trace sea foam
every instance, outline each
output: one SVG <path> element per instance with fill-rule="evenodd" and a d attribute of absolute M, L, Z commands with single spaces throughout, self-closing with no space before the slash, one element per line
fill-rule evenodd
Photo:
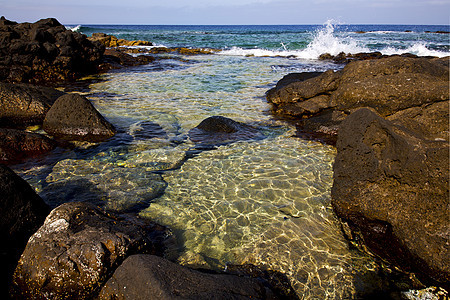
<path fill-rule="evenodd" d="M 65 26 L 67 30 L 70 30 L 74 32 L 79 32 L 82 26 L 83 25 L 79 25 L 75 26 L 71 27 L 73 26 Z"/>
<path fill-rule="evenodd" d="M 360 46 L 355 40 L 350 37 L 340 37 L 335 35 L 335 26 L 332 21 L 327 21 L 324 27 L 314 33 L 312 40 L 305 49 L 291 50 L 288 49 L 289 45 L 286 46 L 285 43 L 280 43 L 281 47 L 277 50 L 257 49 L 259 48 L 251 49 L 245 49 L 237 47 L 233 47 L 229 49 L 224 50 L 219 54 L 241 56 L 278 56 L 305 59 L 318 59 L 321 54 L 328 53 L 332 55 L 336 55 L 342 52 L 349 53 L 370 52 L 368 48 Z"/>
<path fill-rule="evenodd" d="M 325 23 L 323 27 L 313 33 L 312 39 L 306 47 L 307 48 L 293 50 L 289 49 L 289 41 L 280 44 L 280 48 L 276 50 L 262 49 L 258 48 L 248 49 L 237 47 L 232 47 L 219 53 L 223 55 L 242 56 L 271 57 L 284 57 L 311 60 L 317 60 L 321 54 L 329 53 L 334 56 L 342 52 L 349 54 L 354 54 L 364 52 L 371 52 L 378 51 L 386 55 L 409 53 L 421 56 L 431 56 L 442 57 L 449 56 L 450 52 L 447 52 L 429 49 L 424 42 L 417 42 L 409 46 L 398 48 L 389 46 L 379 49 L 370 49 L 367 44 L 373 41 L 356 39 L 347 32 L 337 32 L 336 29 L 337 24 L 330 20 Z M 382 31 L 377 31 L 376 33 L 385 35 L 402 33 L 404 32 Z"/>

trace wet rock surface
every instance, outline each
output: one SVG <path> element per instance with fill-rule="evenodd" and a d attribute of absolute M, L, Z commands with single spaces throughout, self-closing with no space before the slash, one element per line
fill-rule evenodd
<path fill-rule="evenodd" d="M 141 65 L 148 64 L 154 61 L 155 57 L 143 54 L 137 56 L 133 56 L 127 53 L 126 54 L 126 49 L 117 48 L 115 49 L 106 49 L 103 56 L 102 61 L 99 65 L 99 70 L 104 71 L 114 69 L 118 69 L 124 67 L 128 67 Z"/>
<path fill-rule="evenodd" d="M 449 137 L 449 58 L 421 58 L 405 55 L 355 61 L 349 63 L 340 71 L 328 71 L 319 75 L 308 74 L 293 76 L 284 85 L 282 80 L 278 86 L 267 92 L 267 99 L 273 104 L 275 112 L 296 119 L 299 137 L 322 138 L 328 136 L 337 140 L 337 155 L 334 166 L 334 180 L 332 190 L 332 205 L 338 216 L 350 225 L 353 232 L 348 237 L 357 240 L 359 236 L 368 248 L 379 256 L 407 271 L 416 272 L 424 282 L 431 281 L 443 285 L 449 280 L 449 270 L 445 260 L 449 253 L 448 221 Z"/>
<path fill-rule="evenodd" d="M 94 107 L 89 100 L 82 96 L 77 94 L 67 94 L 57 99 L 46 115 L 43 124 L 43 128 L 46 132 L 55 137 L 70 140 L 80 140 L 96 142 L 105 140 L 115 135 L 116 131 L 113 125 L 106 120 Z"/>
<path fill-rule="evenodd" d="M 33 83 L 56 82 L 78 79 L 84 74 L 95 72 L 104 50 L 104 46 L 99 43 L 89 41 L 85 35 L 68 30 L 55 19 L 51 18 L 40 20 L 34 23 L 19 23 L 8 21 L 3 16 L 0 20 L 0 80 L 11 82 L 24 82 Z"/>
<path fill-rule="evenodd" d="M 221 116 L 213 116 L 204 120 L 196 127 L 190 130 L 188 134 L 191 140 L 202 145 L 215 145 L 224 144 L 240 140 L 246 140 L 261 137 L 261 135 L 258 130 L 246 124 L 234 121 L 232 119 Z"/>
<path fill-rule="evenodd" d="M 225 274 L 210 274 L 201 272 L 183 267 L 157 256 L 151 255 L 134 255 L 127 258 L 121 266 L 116 271 L 103 288 L 98 299 L 279 299 L 270 289 L 265 287 L 262 283 L 255 279 Z"/>
<path fill-rule="evenodd" d="M 332 205 L 338 216 L 349 223 L 356 232 L 360 232 L 366 245 L 374 252 L 383 258 L 400 266 L 405 270 L 419 273 L 419 277 L 426 279 L 430 278 L 445 285 L 450 279 L 448 260 L 450 254 L 448 230 L 449 228 L 448 217 L 450 213 L 448 205 L 449 193 L 449 145 L 448 141 L 426 137 L 385 119 L 370 109 L 360 109 L 353 113 L 342 122 L 337 143 L 337 155 L 334 166 L 334 180 L 332 190 Z"/>
<path fill-rule="evenodd" d="M 28 84 L 13 84 L 0 82 L 0 126 L 5 127 L 18 127 L 22 128 L 29 125 L 42 124 L 45 117 L 45 115 L 57 98 L 63 95 L 64 93 L 48 87 L 41 87 Z"/>
<path fill-rule="evenodd" d="M 440 127 L 428 118 L 420 118 L 419 115 L 429 115 L 434 113 L 424 111 L 429 109 L 431 105 L 444 105 L 449 99 L 449 64 L 447 58 L 417 58 L 396 56 L 379 59 L 354 61 L 345 66 L 342 70 L 334 72 L 330 70 L 312 78 L 304 77 L 285 85 L 281 84 L 267 92 L 267 100 L 273 104 L 274 113 L 296 119 L 300 131 L 322 133 L 336 136 L 340 122 L 353 111 L 361 107 L 373 107 L 382 117 L 388 117 L 392 120 L 397 117 L 406 126 L 415 125 L 404 118 L 408 114 L 413 114 L 423 127 L 429 128 L 433 127 L 437 138 L 448 139 L 448 129 L 445 123 L 438 121 Z"/>
<path fill-rule="evenodd" d="M 0 164 L 0 230 L 0 235 L 2 242 L 0 246 L 1 275 L 0 276 L 0 295 L 3 299 L 7 298 L 9 284 L 18 260 L 27 243 L 28 239 L 43 223 L 50 209 L 44 202 L 32 189 L 26 182 L 7 167 Z"/>
<path fill-rule="evenodd" d="M 136 169 L 126 167 L 109 162 L 77 160 L 67 159 L 59 162 L 53 167 L 53 171 L 46 179 L 48 185 L 44 187 L 41 193 L 48 201 L 51 206 L 55 207 L 65 202 L 72 201 L 77 201 L 78 196 L 84 200 L 106 208 L 109 210 L 121 212 L 130 211 L 137 211 L 148 206 L 151 200 L 161 195 L 164 191 L 167 185 L 160 175 L 144 170 L 136 173 Z"/>
<path fill-rule="evenodd" d="M 52 150 L 56 147 L 56 142 L 49 138 L 43 135 L 14 129 L 10 129 L 0 128 L 0 163 L 14 163 L 30 157 L 40 156 Z"/>
<path fill-rule="evenodd" d="M 139 253 L 162 254 L 161 246 L 168 233 L 164 227 L 147 221 L 107 213 L 90 204 L 82 203 L 66 203 L 53 210 L 46 219 L 44 224 L 30 239 L 21 257 L 14 275 L 13 288 L 13 296 L 21 298 L 74 299 L 93 298 L 119 265 L 130 255 Z"/>

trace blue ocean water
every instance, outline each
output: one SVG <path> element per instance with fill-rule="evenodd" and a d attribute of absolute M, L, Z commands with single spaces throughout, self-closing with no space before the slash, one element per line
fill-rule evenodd
<path fill-rule="evenodd" d="M 323 25 L 179 25 L 80 25 L 71 27 L 89 36 L 94 32 L 102 32 L 126 39 L 133 40 L 148 40 L 159 46 L 176 47 L 211 48 L 220 49 L 230 53 L 247 55 L 252 54 L 296 56 L 302 58 L 312 59 L 317 58 L 317 54 L 327 53 L 336 54 L 342 51 L 349 53 L 379 51 L 385 54 L 397 54 L 407 52 L 419 55 L 446 56 L 450 54 L 450 45 L 449 34 L 435 32 L 450 32 L 450 26 L 446 25 L 352 25 L 334 24 L 330 21 Z"/>
<path fill-rule="evenodd" d="M 184 55 L 176 53 L 155 55 L 155 61 L 147 65 L 124 68 L 84 78 L 82 88 L 75 84 L 70 90 L 83 93 L 120 132 L 114 138 L 102 144 L 76 144 L 74 149 L 60 149 L 45 157 L 13 167 L 52 207 L 70 201 L 87 201 L 118 211 L 130 211 L 172 228 L 174 243 L 165 256 L 186 266 L 223 270 L 228 263 L 260 265 L 284 273 L 301 299 L 361 299 L 374 291 L 385 295 L 398 290 L 387 279 L 393 270 L 385 271 L 380 263 L 372 257 L 349 246 L 342 233 L 340 224 L 331 207 L 330 193 L 333 177 L 334 147 L 295 137 L 296 125 L 273 115 L 265 97 L 266 91 L 285 75 L 294 72 L 340 69 L 344 66 L 317 59 L 322 54 L 353 53 L 379 51 L 385 54 L 413 53 L 418 55 L 443 57 L 450 55 L 449 34 L 436 32 L 450 30 L 448 26 L 392 25 L 342 25 L 329 22 L 323 25 L 233 26 L 67 25 L 73 30 L 89 35 L 95 32 L 102 32 L 130 40 L 147 40 L 159 47 L 184 47 L 220 49 L 213 55 Z M 189 138 L 189 131 L 206 118 L 215 115 L 225 116 L 254 127 L 264 138 L 237 142 L 218 146 L 208 151 L 196 151 L 196 143 Z M 151 128 L 162 128 L 159 136 L 151 132 Z"/>

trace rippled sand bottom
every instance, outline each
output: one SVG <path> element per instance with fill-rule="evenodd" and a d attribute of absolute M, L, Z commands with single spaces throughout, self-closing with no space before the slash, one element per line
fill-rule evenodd
<path fill-rule="evenodd" d="M 286 68 L 299 62 L 278 58 L 238 58 L 219 56 L 195 56 L 187 60 L 173 61 L 178 67 L 156 72 L 146 66 L 106 74 L 103 81 L 91 85 L 90 98 L 99 111 L 122 132 L 109 141 L 100 145 L 56 154 L 55 161 L 42 166 L 27 168 L 21 174 L 51 206 L 70 201 L 86 201 L 119 211 L 140 211 L 140 215 L 171 228 L 177 244 L 167 253 L 168 257 L 188 266 L 224 270 L 228 263 L 261 265 L 286 275 L 301 299 L 331 299 L 354 298 L 357 291 L 367 291 L 363 276 L 377 278 L 374 261 L 349 249 L 341 231 L 340 225 L 330 206 L 330 191 L 332 183 L 332 165 L 335 155 L 335 148 L 294 138 L 295 128 L 285 122 L 273 119 L 269 113 L 270 107 L 262 95 L 283 75 L 273 72 L 273 66 Z M 198 153 L 196 146 L 189 138 L 188 132 L 206 118 L 214 115 L 225 116 L 255 127 L 264 139 L 236 142 Z"/>
<path fill-rule="evenodd" d="M 163 176 L 168 185 L 164 195 L 152 202 L 148 208 L 141 212 L 141 216 L 149 218 L 172 228 L 180 245 L 178 261 L 182 264 L 194 267 L 225 268 L 226 263 L 263 265 L 286 274 L 300 297 L 339 298 L 351 296 L 354 292 L 352 270 L 355 259 L 349 250 L 336 218 L 330 207 L 330 191 L 332 180 L 332 164 L 335 152 L 333 148 L 284 136 L 277 138 L 248 143 L 242 142 L 220 147 L 216 150 L 204 152 L 185 162 L 179 170 L 167 172 Z"/>

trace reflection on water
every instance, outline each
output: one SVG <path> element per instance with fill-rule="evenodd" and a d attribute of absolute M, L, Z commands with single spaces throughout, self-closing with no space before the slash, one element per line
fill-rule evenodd
<path fill-rule="evenodd" d="M 242 142 L 220 147 L 213 151 L 204 152 L 184 163 L 181 169 L 165 173 L 164 178 L 168 186 L 163 196 L 154 201 L 140 215 L 170 226 L 177 233 L 181 248 L 178 262 L 195 267 L 224 268 L 226 263 L 238 264 L 249 263 L 268 266 L 272 269 L 281 271 L 291 278 L 293 286 L 300 295 L 340 298 L 351 295 L 354 291 L 352 284 L 352 258 L 330 206 L 330 191 L 332 179 L 332 164 L 335 152 L 333 148 L 292 138 L 286 134 L 277 138 L 249 143 Z"/>
<path fill-rule="evenodd" d="M 106 74 L 105 81 L 92 84 L 90 100 L 122 132 L 108 142 L 93 148 L 63 153 L 54 165 L 33 168 L 21 173 L 46 201 L 54 205 L 66 201 L 89 201 L 120 211 L 140 211 L 141 216 L 150 218 L 173 229 L 178 244 L 174 257 L 182 264 L 197 267 L 223 269 L 227 263 L 251 263 L 268 267 L 286 274 L 301 299 L 352 297 L 358 288 L 355 284 L 355 273 L 365 274 L 374 268 L 371 260 L 350 251 L 330 206 L 330 190 L 332 182 L 332 165 L 335 154 L 334 148 L 314 142 L 307 142 L 293 137 L 296 128 L 281 121 L 273 120 L 268 112 L 269 107 L 263 96 L 265 91 L 285 74 L 272 72 L 272 65 L 288 65 L 290 60 L 279 58 L 256 58 L 218 56 L 192 57 L 188 66 L 157 71 L 145 67 Z M 214 115 L 225 116 L 250 125 L 258 130 L 265 138 L 234 142 L 192 155 L 195 143 L 189 139 L 188 132 L 204 119 Z"/>

